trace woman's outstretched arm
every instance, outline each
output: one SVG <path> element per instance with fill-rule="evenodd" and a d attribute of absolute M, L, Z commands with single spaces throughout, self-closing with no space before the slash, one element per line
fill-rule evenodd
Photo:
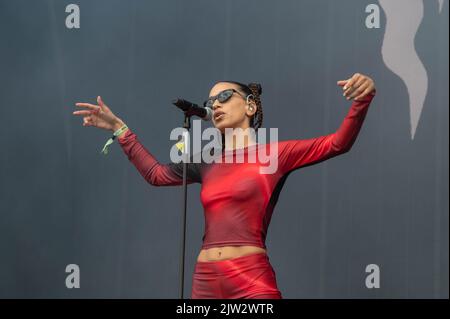
<path fill-rule="evenodd" d="M 181 185 L 182 181 L 183 163 L 176 163 L 162 164 L 157 161 L 152 154 L 147 151 L 138 140 L 135 134 L 128 128 L 119 135 L 117 139 L 129 159 L 135 166 L 144 178 L 151 184 L 157 186 L 162 186 Z M 73 112 L 75 116 L 83 116 L 83 126 L 90 127 L 94 127 L 114 132 L 121 128 L 125 123 L 111 111 L 111 110 L 103 101 L 99 95 L 97 101 L 98 105 L 87 103 L 76 103 L 77 106 L 85 109 Z M 199 169 L 199 165 L 191 160 L 187 165 L 187 183 L 201 182 L 201 178 Z"/>
<path fill-rule="evenodd" d="M 348 100 L 355 98 L 346 116 L 337 131 L 331 134 L 308 139 L 280 141 L 279 145 L 279 165 L 279 169 L 282 175 L 298 168 L 315 164 L 349 151 L 353 145 L 359 133 L 369 108 L 370 103 L 375 95 L 376 91 L 373 81 L 366 76 L 357 73 L 352 78 L 342 81 L 338 81 L 338 85 L 343 86 L 344 94 Z"/>
<path fill-rule="evenodd" d="M 178 163 L 172 163 L 164 164 L 159 162 L 139 141 L 135 133 L 129 129 L 129 128 L 118 137 L 118 142 L 129 159 L 148 183 L 155 186 L 167 186 L 182 185 L 182 162 Z M 199 167 L 196 163 L 187 163 L 187 183 L 201 183 L 201 177 Z"/>

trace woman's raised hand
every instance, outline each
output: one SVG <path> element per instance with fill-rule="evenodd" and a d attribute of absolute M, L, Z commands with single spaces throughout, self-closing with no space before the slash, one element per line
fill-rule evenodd
<path fill-rule="evenodd" d="M 92 126 L 107 130 L 111 130 L 112 131 L 116 130 L 119 125 L 123 123 L 116 115 L 114 115 L 107 105 L 103 102 L 100 96 L 98 96 L 97 101 L 98 105 L 87 103 L 77 103 L 74 105 L 88 109 L 73 112 L 74 115 L 79 115 L 83 116 L 83 126 Z"/>
<path fill-rule="evenodd" d="M 354 98 L 354 100 L 358 100 L 363 98 L 369 94 L 375 95 L 376 90 L 374 81 L 369 77 L 365 75 L 359 73 L 355 73 L 350 79 L 337 81 L 337 85 L 342 86 L 343 92 L 343 96 L 347 98 L 347 100 Z"/>

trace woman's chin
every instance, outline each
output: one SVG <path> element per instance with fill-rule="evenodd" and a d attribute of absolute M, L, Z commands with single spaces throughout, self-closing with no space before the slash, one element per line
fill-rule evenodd
<path fill-rule="evenodd" d="M 215 124 L 215 128 L 217 128 L 222 134 L 225 133 L 225 129 L 227 126 L 225 122 L 226 121 L 219 121 L 221 122 L 216 122 Z"/>

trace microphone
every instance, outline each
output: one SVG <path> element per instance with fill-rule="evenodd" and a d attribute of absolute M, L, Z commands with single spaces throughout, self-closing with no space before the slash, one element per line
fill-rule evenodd
<path fill-rule="evenodd" d="M 172 103 L 186 113 L 186 115 L 190 116 L 195 115 L 201 118 L 206 121 L 210 121 L 211 120 L 213 115 L 213 111 L 210 108 L 206 107 L 201 107 L 196 104 L 193 103 L 186 100 L 180 99 L 173 99 Z"/>

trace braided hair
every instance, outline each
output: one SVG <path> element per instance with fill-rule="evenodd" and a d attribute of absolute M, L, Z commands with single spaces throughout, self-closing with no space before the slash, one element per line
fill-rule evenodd
<path fill-rule="evenodd" d="M 253 99 L 257 107 L 257 110 L 254 116 L 252 117 L 251 122 L 251 126 L 257 131 L 259 127 L 263 126 L 262 125 L 263 119 L 263 113 L 261 99 L 260 101 L 260 96 L 262 92 L 262 88 L 260 84 L 256 83 L 249 83 L 248 86 L 252 92 Z"/>

